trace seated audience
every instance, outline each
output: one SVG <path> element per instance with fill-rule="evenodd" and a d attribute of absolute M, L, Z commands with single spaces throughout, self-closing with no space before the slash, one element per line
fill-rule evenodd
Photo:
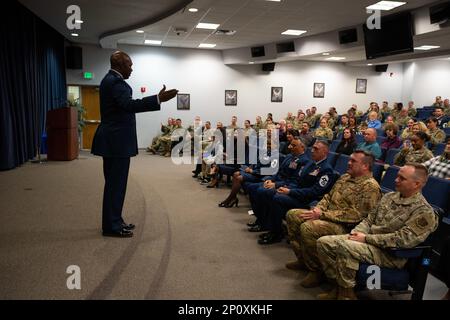
<path fill-rule="evenodd" d="M 444 110 L 443 107 L 437 107 L 434 112 L 434 116 L 437 120 L 438 124 L 438 127 L 443 128 L 445 123 L 447 123 L 450 119 L 444 114 Z"/>
<path fill-rule="evenodd" d="M 333 132 L 328 126 L 328 122 L 326 118 L 322 118 L 320 121 L 320 127 L 315 130 L 314 135 L 317 139 L 323 139 L 331 141 L 333 138 Z"/>
<path fill-rule="evenodd" d="M 299 283 L 304 287 L 314 287 L 320 285 L 324 277 L 321 265 L 317 256 L 316 243 L 320 236 L 346 234 L 366 217 L 369 212 L 377 206 L 381 198 L 380 184 L 372 177 L 372 168 L 374 161 L 373 155 L 364 151 L 357 150 L 350 156 L 347 173 L 339 178 L 329 193 L 312 209 L 293 209 L 288 211 L 286 218 L 289 240 L 298 260 L 285 265 L 290 269 L 304 269 L 308 271 L 307 276 Z"/>
<path fill-rule="evenodd" d="M 347 128 L 343 131 L 342 139 L 338 146 L 337 145 L 336 153 L 349 155 L 352 154 L 356 147 L 355 133 L 351 130 L 351 129 Z"/>
<path fill-rule="evenodd" d="M 436 145 L 445 141 L 446 135 L 444 131 L 440 129 L 439 129 L 437 124 L 438 122 L 436 118 L 432 117 L 428 119 L 426 123 L 427 123 L 428 133 L 430 137 L 430 142 L 433 147 Z"/>
<path fill-rule="evenodd" d="M 424 166 L 427 167 L 430 176 L 435 176 L 439 178 L 446 179 L 450 179 L 450 137 L 447 139 L 445 151 L 442 155 L 434 157 L 424 163 Z"/>
<path fill-rule="evenodd" d="M 401 135 L 401 139 L 406 140 L 406 139 L 410 139 L 413 134 L 414 134 L 413 130 L 413 126 L 415 122 L 413 119 L 409 119 L 406 127 L 403 131 Z"/>
<path fill-rule="evenodd" d="M 372 111 L 368 114 L 367 127 L 368 128 L 381 129 L 382 125 L 380 121 L 379 119 L 378 121 L 378 116 L 377 112 L 373 111 Z"/>
<path fill-rule="evenodd" d="M 400 139 L 397 135 L 398 131 L 398 127 L 394 124 L 393 123 L 385 126 L 385 130 L 386 138 L 381 144 L 381 148 L 386 151 L 393 148 L 399 148 L 402 144 L 401 140 Z"/>
<path fill-rule="evenodd" d="M 363 134 L 364 136 L 364 140 L 365 141 L 358 144 L 357 149 L 362 150 L 369 152 L 371 152 L 377 160 L 381 158 L 382 154 L 382 151 L 377 141 L 376 142 L 377 134 L 377 133 L 375 129 L 371 128 L 365 130 Z"/>
<path fill-rule="evenodd" d="M 288 210 L 295 208 L 308 208 L 310 202 L 320 200 L 332 187 L 335 181 L 335 176 L 332 168 L 327 161 L 328 149 L 328 144 L 324 141 L 317 141 L 312 148 L 312 158 L 313 162 L 309 161 L 303 168 L 297 177 L 295 184 L 277 186 L 276 192 L 266 193 L 259 193 L 258 201 L 259 205 L 265 210 L 266 224 L 270 231 L 259 236 L 258 243 L 262 245 L 270 244 L 281 241 L 283 237 L 282 222 Z"/>
<path fill-rule="evenodd" d="M 409 141 L 405 141 L 403 148 L 394 158 L 394 164 L 398 166 L 402 166 L 408 163 L 423 163 L 434 157 L 430 150 L 426 148 L 425 144 L 428 139 L 428 135 L 423 132 L 418 132 L 413 135 Z"/>
<path fill-rule="evenodd" d="M 310 147 L 315 141 L 315 139 L 313 135 L 310 131 L 309 123 L 305 121 L 305 122 L 302 123 L 301 129 L 299 133 L 299 138 L 303 141 L 306 146 L 306 147 Z"/>
<path fill-rule="evenodd" d="M 323 269 L 327 277 L 331 282 L 336 283 L 336 287 L 326 294 L 319 294 L 318 299 L 357 300 L 354 290 L 356 283 L 356 277 L 360 263 L 376 264 L 381 267 L 401 269 L 405 266 L 407 259 L 396 257 L 388 251 L 392 248 L 412 248 L 424 242 L 431 233 L 437 228 L 438 220 L 432 208 L 420 192 L 427 182 L 427 169 L 421 164 L 408 164 L 400 169 L 397 176 L 396 191 L 384 195 L 376 209 L 369 212 L 367 217 L 347 235 L 324 236 L 317 240 L 317 253 Z"/>

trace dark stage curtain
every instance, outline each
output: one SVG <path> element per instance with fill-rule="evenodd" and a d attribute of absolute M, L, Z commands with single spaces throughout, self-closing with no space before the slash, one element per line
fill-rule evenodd
<path fill-rule="evenodd" d="M 8 0 L 4 2 L 7 9 L 0 20 L 0 141 L 0 170 L 12 169 L 35 157 L 42 134 L 45 129 L 45 121 L 46 111 L 66 106 L 67 96 L 64 55 L 64 37 L 19 3 L 12 0 Z"/>

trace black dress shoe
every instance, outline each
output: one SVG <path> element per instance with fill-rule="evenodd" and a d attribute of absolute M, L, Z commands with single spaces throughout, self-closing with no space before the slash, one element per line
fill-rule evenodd
<path fill-rule="evenodd" d="M 135 225 L 134 224 L 130 224 L 122 223 L 122 228 L 126 230 L 131 230 L 135 229 Z"/>
<path fill-rule="evenodd" d="M 107 232 L 103 232 L 102 235 L 108 237 L 117 237 L 124 238 L 131 237 L 133 236 L 133 232 L 129 230 L 123 229 L 119 231 Z"/>
<path fill-rule="evenodd" d="M 273 244 L 274 243 L 281 242 L 283 238 L 283 235 L 278 233 L 272 233 L 264 238 L 258 239 L 258 244 L 263 245 Z"/>
<path fill-rule="evenodd" d="M 248 228 L 249 227 L 252 227 L 258 225 L 256 222 L 249 222 L 251 223 L 247 223 Z"/>
<path fill-rule="evenodd" d="M 253 226 L 248 228 L 248 231 L 251 232 L 260 232 L 267 231 L 266 229 L 259 225 L 255 225 Z"/>
<path fill-rule="evenodd" d="M 258 238 L 261 239 L 269 237 L 272 235 L 272 232 L 268 231 L 270 232 L 266 232 L 259 235 Z"/>

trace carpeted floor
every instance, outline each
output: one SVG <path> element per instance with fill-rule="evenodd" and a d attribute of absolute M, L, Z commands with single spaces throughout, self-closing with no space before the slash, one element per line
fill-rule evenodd
<path fill-rule="evenodd" d="M 124 212 L 125 221 L 137 224 L 134 237 L 123 239 L 101 237 L 101 205 L 103 188 L 102 159 L 83 152 L 77 160 L 66 162 L 29 163 L 17 169 L 0 173 L 0 212 L 2 219 L 0 230 L 0 299 L 270 299 L 312 299 L 326 288 L 304 289 L 298 283 L 306 274 L 287 270 L 283 265 L 295 257 L 286 242 L 263 247 L 256 243 L 258 233 L 248 233 L 245 224 L 251 219 L 247 214 L 249 207 L 248 200 L 242 195 L 239 208 L 220 208 L 216 205 L 227 196 L 229 188 L 223 185 L 217 189 L 207 189 L 190 176 L 193 165 L 174 165 L 169 159 L 142 152 L 132 160 Z M 79 266 L 81 271 L 81 290 L 68 290 L 66 283 L 69 276 L 65 269 L 72 265 Z M 431 289 L 435 296 L 442 294 L 435 284 Z"/>

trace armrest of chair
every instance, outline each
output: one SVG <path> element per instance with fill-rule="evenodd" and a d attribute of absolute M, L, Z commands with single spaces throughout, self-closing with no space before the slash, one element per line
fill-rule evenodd
<path fill-rule="evenodd" d="M 431 246 L 425 245 L 420 245 L 422 246 L 418 246 L 411 248 L 393 248 L 389 249 L 391 254 L 396 257 L 409 259 L 410 258 L 417 258 L 421 256 L 424 252 L 426 250 L 431 250 Z"/>

